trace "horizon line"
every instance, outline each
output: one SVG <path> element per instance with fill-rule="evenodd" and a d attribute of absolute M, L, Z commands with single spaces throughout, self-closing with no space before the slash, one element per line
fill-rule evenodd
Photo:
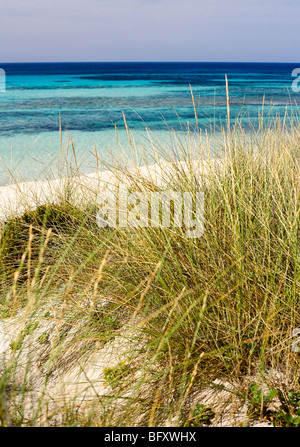
<path fill-rule="evenodd" d="M 130 61 L 24 61 L 4 62 L 0 62 L 0 64 L 52 64 L 56 64 L 89 63 L 102 63 L 106 64 L 111 63 L 141 63 L 141 64 L 154 63 L 160 64 L 161 63 L 167 63 L 172 64 L 179 63 L 183 64 L 196 63 L 206 63 L 217 64 L 215 63 L 224 64 L 228 63 L 241 64 L 300 64 L 300 62 L 290 61 L 286 62 L 274 61 L 269 61 L 265 62 L 261 61 L 178 61 L 136 61 L 132 60 Z"/>

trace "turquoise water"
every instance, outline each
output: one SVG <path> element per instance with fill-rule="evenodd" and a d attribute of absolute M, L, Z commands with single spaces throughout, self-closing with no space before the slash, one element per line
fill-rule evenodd
<path fill-rule="evenodd" d="M 226 123 L 226 104 L 225 73 L 229 78 L 232 123 L 238 116 L 247 129 L 249 122 L 256 126 L 258 113 L 265 103 L 264 113 L 273 117 L 277 114 L 284 115 L 286 106 L 298 100 L 299 94 L 292 91 L 292 70 L 300 64 L 184 63 L 47 63 L 41 64 L 0 64 L 6 73 L 6 92 L 0 94 L 0 185 L 10 180 L 9 168 L 19 178 L 26 180 L 41 177 L 51 168 L 55 176 L 57 157 L 66 149 L 70 133 L 79 159 L 85 171 L 94 169 L 95 160 L 91 152 L 96 151 L 102 159 L 109 160 L 111 151 L 115 157 L 120 157 L 121 149 L 130 154 L 122 113 L 124 111 L 129 126 L 141 143 L 147 145 L 148 137 L 144 130 L 148 126 L 156 137 L 168 140 L 168 127 L 180 133 L 188 120 L 191 127 L 195 124 L 195 119 L 189 84 L 192 86 L 196 102 L 199 126 L 204 129 L 218 129 Z M 59 112 L 61 116 L 63 135 L 61 147 L 59 132 Z M 115 126 L 118 130 L 118 147 L 116 143 Z"/>

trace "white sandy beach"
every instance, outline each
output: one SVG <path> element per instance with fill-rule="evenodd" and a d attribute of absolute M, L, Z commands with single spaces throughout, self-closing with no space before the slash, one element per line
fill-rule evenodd
<path fill-rule="evenodd" d="M 71 185 L 72 195 L 72 199 L 76 201 L 89 196 L 95 196 L 100 192 L 111 186 L 116 185 L 119 181 L 127 182 L 129 178 L 120 172 L 107 170 L 70 178 L 64 178 L 45 181 L 36 181 L 17 183 L 6 186 L 0 187 L 0 221 L 5 221 L 9 216 L 20 215 L 26 210 L 33 209 L 43 204 L 50 203 L 57 203 L 64 195 L 67 187 Z M 160 160 L 159 163 L 131 168 L 129 171 L 131 178 L 137 177 L 143 179 L 147 179 L 158 185 L 163 184 L 165 180 L 171 176 L 174 171 L 174 163 Z M 199 175 L 205 171 L 204 161 L 193 160 L 193 168 L 195 175 Z M 185 161 L 177 161 L 176 167 L 185 171 L 189 169 Z"/>

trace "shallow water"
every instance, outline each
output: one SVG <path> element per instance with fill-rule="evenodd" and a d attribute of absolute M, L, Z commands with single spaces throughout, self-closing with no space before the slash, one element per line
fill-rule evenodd
<path fill-rule="evenodd" d="M 172 147 L 167 125 L 180 134 L 188 120 L 192 129 L 195 119 L 189 84 L 192 85 L 196 103 L 199 125 L 204 130 L 217 129 L 226 124 L 226 102 L 225 73 L 229 81 L 231 112 L 231 120 L 240 119 L 246 128 L 251 124 L 256 125 L 258 114 L 264 101 L 264 113 L 272 118 L 277 114 L 284 115 L 286 106 L 298 100 L 299 94 L 293 92 L 291 72 L 298 64 L 189 63 L 47 63 L 42 64 L 0 64 L 6 73 L 6 91 L 0 94 L 0 184 L 5 184 L 11 179 L 8 169 L 18 177 L 26 180 L 49 175 L 49 168 L 57 176 L 57 158 L 66 150 L 70 132 L 79 162 L 86 171 L 94 169 L 95 163 L 94 151 L 96 147 L 99 157 L 109 161 L 110 151 L 119 158 L 121 149 L 130 154 L 129 146 L 122 113 L 124 111 L 129 126 L 142 144 L 149 145 L 149 139 L 144 130 L 145 126 L 149 127 L 157 139 L 162 138 L 167 149 Z M 59 112 L 63 131 L 61 146 L 59 131 Z M 118 145 L 116 141 L 115 125 L 118 130 Z"/>

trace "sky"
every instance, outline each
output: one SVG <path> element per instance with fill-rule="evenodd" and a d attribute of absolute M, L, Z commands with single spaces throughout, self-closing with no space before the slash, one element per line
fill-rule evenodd
<path fill-rule="evenodd" d="M 296 62 L 300 60 L 300 0 L 47 0 L 0 0 L 0 62 L 101 61 L 234 61 L 257 62 Z"/>

